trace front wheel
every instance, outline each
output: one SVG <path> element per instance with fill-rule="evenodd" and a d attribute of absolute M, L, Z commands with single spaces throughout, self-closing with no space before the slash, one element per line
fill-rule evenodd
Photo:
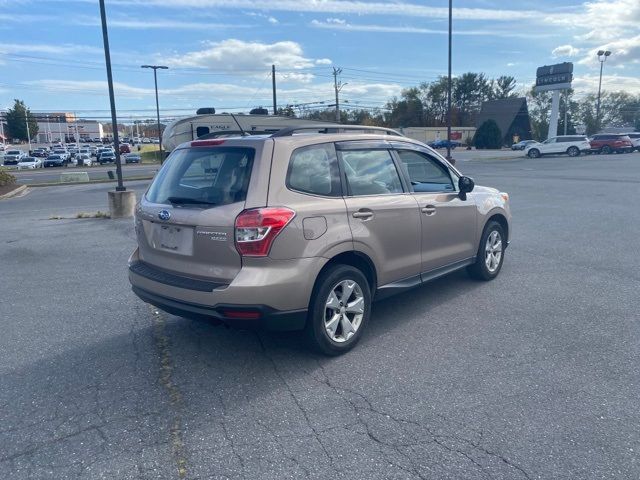
<path fill-rule="evenodd" d="M 501 224 L 495 221 L 491 221 L 486 225 L 481 238 L 476 258 L 476 263 L 466 268 L 472 278 L 486 281 L 494 279 L 500 272 L 504 259 L 504 251 L 506 244 L 506 239 L 504 230 Z"/>
<path fill-rule="evenodd" d="M 534 149 L 529 150 L 527 154 L 529 158 L 537 158 L 541 156 L 540 152 L 539 150 L 534 148 Z"/>
<path fill-rule="evenodd" d="M 612 148 L 606 145 L 604 146 L 603 146 L 600 152 L 602 154 L 611 154 L 612 152 Z"/>
<path fill-rule="evenodd" d="M 349 265 L 335 265 L 326 271 L 319 277 L 311 299 L 306 328 L 307 334 L 313 346 L 322 353 L 329 355 L 339 355 L 348 351 L 358 342 L 366 325 L 369 321 L 371 310 L 371 293 L 369 283 L 361 271 Z"/>
<path fill-rule="evenodd" d="M 567 149 L 567 154 L 571 157 L 576 157 L 580 155 L 580 151 L 577 147 L 573 146 Z"/>

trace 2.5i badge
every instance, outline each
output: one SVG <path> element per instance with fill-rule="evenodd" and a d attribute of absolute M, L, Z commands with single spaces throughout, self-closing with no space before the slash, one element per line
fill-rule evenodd
<path fill-rule="evenodd" d="M 216 241 L 227 241 L 227 233 L 225 232 L 217 232 L 215 231 L 198 229 L 197 231 L 196 229 L 196 235 L 199 235 L 208 236 L 211 240 Z"/>

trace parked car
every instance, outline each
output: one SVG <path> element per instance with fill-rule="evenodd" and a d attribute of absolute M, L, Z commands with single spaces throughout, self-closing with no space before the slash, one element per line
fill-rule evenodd
<path fill-rule="evenodd" d="M 42 158 L 46 158 L 46 157 L 48 154 L 47 150 L 44 148 L 37 148 L 32 151 L 30 156 L 35 157 Z"/>
<path fill-rule="evenodd" d="M 529 145 L 537 142 L 534 140 L 522 140 L 513 144 L 510 149 L 517 151 L 518 150 L 523 150 Z"/>
<path fill-rule="evenodd" d="M 33 156 L 27 156 L 21 158 L 17 164 L 17 170 L 27 169 L 31 169 L 42 168 L 43 164 L 42 160 L 40 158 Z"/>
<path fill-rule="evenodd" d="M 103 165 L 107 163 L 114 163 L 116 159 L 115 154 L 111 151 L 108 151 L 101 153 L 97 159 L 100 165 Z"/>
<path fill-rule="evenodd" d="M 52 154 L 45 159 L 43 163 L 43 167 L 47 168 L 52 167 L 61 167 L 65 166 L 68 162 L 67 158 L 61 155 L 57 154 Z"/>
<path fill-rule="evenodd" d="M 26 155 L 23 151 L 15 149 L 5 151 L 3 160 L 5 166 L 13 165 L 17 165 L 22 158 L 26 156 Z"/>
<path fill-rule="evenodd" d="M 150 144 L 151 142 L 150 138 L 146 138 L 146 137 L 141 139 L 141 143 L 146 144 Z"/>
<path fill-rule="evenodd" d="M 596 153 L 609 154 L 614 152 L 619 153 L 631 152 L 635 149 L 629 136 L 625 134 L 594 134 L 590 140 L 590 147 L 592 152 Z"/>
<path fill-rule="evenodd" d="M 558 136 L 550 138 L 543 142 L 535 142 L 526 146 L 523 153 L 530 158 L 536 158 L 543 155 L 554 154 L 567 154 L 572 157 L 580 156 L 580 154 L 589 152 L 591 147 L 589 141 L 586 136 L 576 135 L 570 135 L 566 136 Z"/>
<path fill-rule="evenodd" d="M 4 152 L 6 147 L 5 144 L 0 142 L 0 152 Z"/>
<path fill-rule="evenodd" d="M 102 148 L 98 148 L 96 152 L 96 158 L 99 162 L 102 154 L 107 153 L 114 153 L 113 149 L 110 147 L 100 147 Z"/>
<path fill-rule="evenodd" d="M 632 132 L 627 134 L 626 134 L 630 139 L 632 143 L 634 150 L 640 151 L 640 132 Z"/>
<path fill-rule="evenodd" d="M 88 166 L 92 166 L 93 162 L 91 155 L 87 153 L 79 153 L 76 157 L 76 163 L 77 165 Z"/>
<path fill-rule="evenodd" d="M 119 150 L 121 154 L 124 154 L 131 153 L 130 146 L 128 143 L 123 143 L 119 145 Z"/>
<path fill-rule="evenodd" d="M 138 246 L 129 259 L 129 276 L 134 292 L 143 300 L 173 314 L 246 326 L 254 324 L 275 329 L 305 329 L 314 346 L 326 354 L 340 354 L 355 346 L 370 320 L 372 299 L 387 297 L 464 267 L 476 279 L 491 280 L 499 274 L 508 242 L 511 218 L 508 195 L 493 188 L 476 186 L 429 146 L 386 129 L 357 126 L 358 133 L 346 126 L 325 125 L 316 131 L 343 132 L 294 135 L 301 128 L 287 128 L 270 136 L 199 140 L 183 144 L 173 151 L 136 208 L 134 223 Z"/>
<path fill-rule="evenodd" d="M 461 143 L 453 140 L 449 141 L 447 139 L 441 140 L 436 140 L 432 142 L 428 143 L 428 146 L 435 149 L 441 149 L 446 148 L 450 143 L 451 147 L 449 148 L 454 149 L 462 144 Z"/>
<path fill-rule="evenodd" d="M 133 153 L 129 153 L 124 156 L 125 162 L 125 163 L 129 164 L 130 163 L 140 163 L 141 161 L 141 157 L 139 154 Z"/>
<path fill-rule="evenodd" d="M 68 161 L 70 157 L 70 156 L 67 150 L 65 149 L 60 148 L 56 148 L 53 150 L 53 154 L 60 156 L 66 161 Z"/>

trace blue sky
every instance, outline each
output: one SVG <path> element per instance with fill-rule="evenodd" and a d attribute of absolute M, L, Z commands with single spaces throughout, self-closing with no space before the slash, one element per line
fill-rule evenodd
<path fill-rule="evenodd" d="M 332 67 L 342 67 L 342 97 L 354 106 L 380 106 L 403 89 L 447 73 L 447 1 L 439 0 L 404 2 L 321 0 L 106 0 L 119 117 L 150 116 L 154 106 L 152 71 L 138 68 L 143 63 L 165 64 L 171 69 L 158 73 L 162 115 L 187 115 L 202 106 L 214 106 L 219 111 L 242 111 L 257 106 L 271 106 L 270 65 L 277 64 L 278 104 L 332 101 Z M 575 62 L 575 87 L 579 94 L 597 90 L 598 63 L 594 52 L 603 47 L 613 52 L 605 67 L 604 88 L 640 93 L 640 0 L 565 2 L 557 0 L 520 1 L 454 0 L 454 74 L 478 70 L 492 77 L 507 74 L 515 76 L 522 90 L 534 82 L 536 66 L 566 61 Z M 8 108 L 16 97 L 24 100 L 35 111 L 76 111 L 90 117 L 108 116 L 108 98 L 97 0 L 0 0 L 0 108 Z"/>

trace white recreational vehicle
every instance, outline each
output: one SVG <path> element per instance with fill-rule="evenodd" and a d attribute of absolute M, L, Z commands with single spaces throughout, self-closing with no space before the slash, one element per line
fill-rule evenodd
<path fill-rule="evenodd" d="M 258 134 L 273 133 L 281 129 L 288 127 L 321 125 L 328 123 L 281 116 L 258 115 L 252 114 L 225 114 L 206 113 L 180 119 L 168 124 L 163 133 L 163 147 L 166 152 L 170 152 L 182 143 L 193 140 L 203 136 L 218 133 L 239 134 L 243 131 L 249 134 Z M 206 111 L 209 109 L 201 109 Z"/>

